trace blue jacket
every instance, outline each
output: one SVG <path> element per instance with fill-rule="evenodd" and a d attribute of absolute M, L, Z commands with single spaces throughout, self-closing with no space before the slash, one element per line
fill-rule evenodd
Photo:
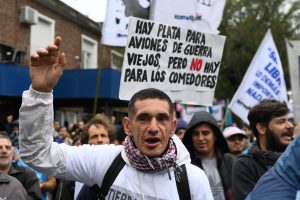
<path fill-rule="evenodd" d="M 256 185 L 253 190 L 248 196 L 246 200 L 270 200 L 268 199 L 277 200 L 296 200 L 298 190 L 300 190 L 300 156 L 299 158 L 300 152 L 300 135 L 298 135 L 295 140 L 291 143 L 285 151 L 280 157 L 277 161 L 274 167 L 272 168 L 262 176 Z"/>

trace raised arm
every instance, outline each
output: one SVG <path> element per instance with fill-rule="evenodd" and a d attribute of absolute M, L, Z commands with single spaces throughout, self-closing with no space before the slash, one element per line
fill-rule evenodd
<path fill-rule="evenodd" d="M 40 49 L 30 57 L 30 76 L 32 83 L 30 89 L 23 92 L 22 103 L 19 116 L 20 122 L 20 133 L 19 137 L 20 141 L 20 151 L 22 160 L 32 167 L 45 174 L 60 177 L 65 175 L 66 169 L 66 148 L 68 148 L 53 142 L 53 99 L 52 90 L 58 81 L 63 72 L 63 69 L 66 62 L 65 59 L 65 54 L 60 52 L 59 48 L 62 41 L 60 37 L 56 37 L 54 43 L 45 48 Z"/>
<path fill-rule="evenodd" d="M 122 146 L 113 148 L 111 146 L 99 145 L 92 147 L 88 145 L 84 145 L 79 147 L 69 146 L 65 144 L 59 144 L 53 141 L 53 134 L 54 130 L 53 123 L 53 97 L 52 90 L 62 74 L 65 62 L 65 55 L 59 51 L 61 42 L 61 38 L 57 37 L 54 43 L 43 49 L 39 49 L 36 53 L 31 56 L 30 73 L 32 84 L 29 90 L 23 92 L 22 103 L 19 116 L 20 124 L 20 133 L 19 137 L 20 141 L 20 151 L 22 160 L 27 164 L 38 171 L 48 176 L 53 176 L 61 179 L 65 179 L 79 181 L 92 186 L 97 182 L 100 186 L 103 177 L 115 156 L 121 151 Z M 111 152 L 108 157 L 106 151 Z"/>

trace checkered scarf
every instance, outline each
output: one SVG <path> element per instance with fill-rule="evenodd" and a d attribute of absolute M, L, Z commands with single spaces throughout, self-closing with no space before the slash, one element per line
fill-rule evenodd
<path fill-rule="evenodd" d="M 132 166 L 138 170 L 143 172 L 150 173 L 167 170 L 168 174 L 170 179 L 171 179 L 171 177 L 169 169 L 170 167 L 174 167 L 176 180 L 180 176 L 181 168 L 176 164 L 177 150 L 173 140 L 170 138 L 167 150 L 163 155 L 156 157 L 149 157 L 145 155 L 144 155 L 135 147 L 134 142 L 132 137 L 127 136 L 125 139 L 124 144 L 126 154 Z"/>

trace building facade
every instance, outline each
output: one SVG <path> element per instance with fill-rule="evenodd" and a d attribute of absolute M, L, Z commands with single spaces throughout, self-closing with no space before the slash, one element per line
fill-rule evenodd
<path fill-rule="evenodd" d="M 45 1 L 43 0 L 11 0 L 7 1 L 1 0 L 0 11 L 0 118 L 2 122 L 8 114 L 13 114 L 15 118 L 18 118 L 18 112 L 21 102 L 21 96 L 23 91 L 28 88 L 30 84 L 29 73 L 29 56 L 39 48 L 44 47 L 54 41 L 55 36 L 61 36 L 63 39 L 61 50 L 66 53 L 67 64 L 66 69 L 61 79 L 54 90 L 54 105 L 56 114 L 55 118 L 62 122 L 66 121 L 73 123 L 82 119 L 86 113 L 91 113 L 94 106 L 97 112 L 105 111 L 111 114 L 113 108 L 126 106 L 127 102 L 118 100 L 119 81 L 121 72 L 120 69 L 116 69 L 109 66 L 111 57 L 100 60 L 109 53 L 99 50 L 108 48 L 101 47 L 101 24 L 93 21 L 62 2 L 58 0 Z M 102 62 L 107 65 L 99 68 Z"/>

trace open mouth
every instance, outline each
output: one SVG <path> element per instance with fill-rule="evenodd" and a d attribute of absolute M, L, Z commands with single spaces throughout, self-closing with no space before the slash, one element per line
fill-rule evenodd
<path fill-rule="evenodd" d="M 281 137 L 283 138 L 290 139 L 291 137 L 291 135 L 289 134 L 282 134 Z"/>
<path fill-rule="evenodd" d="M 160 140 L 159 138 L 147 138 L 145 141 L 148 146 L 155 146 L 159 144 Z"/>

